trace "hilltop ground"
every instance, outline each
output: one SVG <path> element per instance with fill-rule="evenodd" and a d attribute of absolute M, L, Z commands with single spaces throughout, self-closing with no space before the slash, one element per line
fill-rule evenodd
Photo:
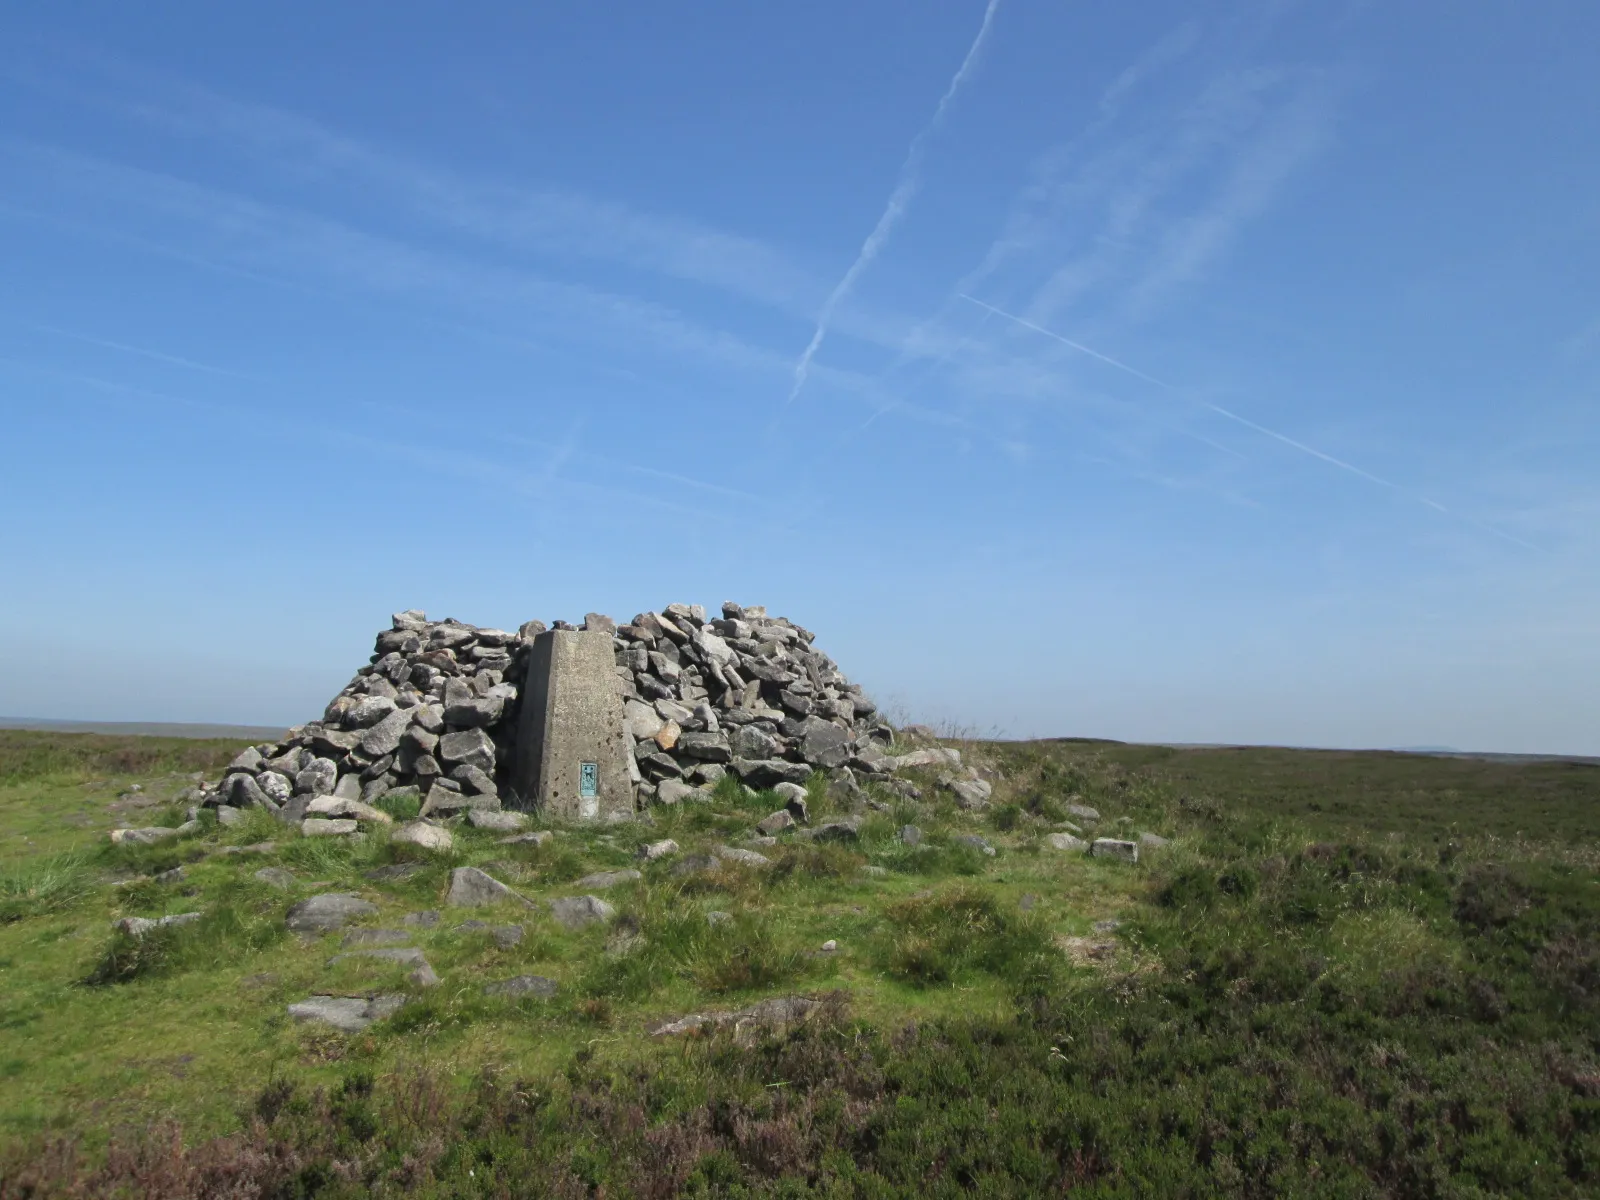
<path fill-rule="evenodd" d="M 1081 1187 L 1087 1195 L 1587 1196 L 1600 1187 L 1600 766 L 1267 749 L 1181 750 L 1090 742 L 952 743 L 996 781 L 992 807 L 970 815 L 925 777 L 924 799 L 870 814 L 856 842 L 817 845 L 781 833 L 769 867 L 676 871 L 684 857 L 741 841 L 778 802 L 724 788 L 712 803 L 656 812 L 638 828 L 561 829 L 545 844 L 498 845 L 497 834 L 458 828 L 455 851 L 441 859 L 385 840 L 302 839 L 267 817 L 147 847 L 109 846 L 108 828 L 181 822 L 170 796 L 238 751 L 235 742 L 0 732 L 0 1195 L 151 1195 L 1030 1194 Z M 345 935 L 297 936 L 283 926 L 290 904 L 320 891 L 358 892 L 379 910 L 353 927 L 403 929 L 443 981 L 424 991 L 378 961 L 329 963 Z M 661 1021 L 798 995 L 823 1001 L 798 1028 L 650 1037 Z M 290 1020 L 286 1007 L 311 993 L 407 992 L 400 1012 L 353 1036 Z M 1130 864 L 1052 848 L 1072 804 L 1099 810 L 1098 834 L 1152 832 L 1173 840 Z M 592 872 L 640 867 L 644 878 L 604 890 L 619 918 L 568 932 L 543 907 Z M 441 903 L 451 867 L 478 865 L 540 904 L 461 911 Z M 111 931 L 113 919 L 199 911 L 201 920 L 134 940 Z M 485 984 L 532 973 L 556 982 L 554 996 L 492 997 Z M 641 867 L 637 847 L 667 837 L 682 853 Z M 838 807 L 817 779 L 809 796 L 813 826 Z M 373 879 L 368 872 L 406 860 L 423 864 L 408 878 Z M 286 891 L 254 877 L 270 865 L 294 876 Z M 464 921 L 523 927 L 511 942 Z M 910 823 L 925 835 L 915 848 L 898 835 Z"/>

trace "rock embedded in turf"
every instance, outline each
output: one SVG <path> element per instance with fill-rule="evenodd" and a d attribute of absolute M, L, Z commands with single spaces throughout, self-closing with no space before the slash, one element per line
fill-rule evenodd
<path fill-rule="evenodd" d="M 349 930 L 344 936 L 341 943 L 344 947 L 361 946 L 374 946 L 395 945 L 410 941 L 411 935 L 405 931 L 397 929 L 374 929 Z"/>
<path fill-rule="evenodd" d="M 312 817 L 302 821 L 301 826 L 302 835 L 307 837 L 320 836 L 347 836 L 357 833 L 359 828 L 358 822 L 353 819 L 328 819 Z"/>
<path fill-rule="evenodd" d="M 734 919 L 732 914 L 724 911 L 713 910 L 706 913 L 706 919 L 709 926 L 714 927 L 729 923 L 731 923 Z"/>
<path fill-rule="evenodd" d="M 693 1014 L 660 1024 L 650 1029 L 649 1034 L 654 1037 L 677 1036 L 727 1028 L 732 1028 L 736 1044 L 748 1045 L 762 1033 L 780 1032 L 803 1023 L 818 1006 L 818 1002 L 802 997 L 775 997 L 738 1011 Z"/>
<path fill-rule="evenodd" d="M 314 1021 L 327 1024 L 347 1033 L 361 1032 L 374 1022 L 390 1016 L 405 1004 L 406 997 L 398 994 L 387 994 L 369 998 L 313 995 L 305 1001 L 287 1006 L 288 1014 L 297 1021 Z"/>
<path fill-rule="evenodd" d="M 138 939 L 155 929 L 185 925 L 200 920 L 202 913 L 192 912 L 166 916 L 159 918 L 126 917 L 114 922 L 114 928 L 131 937 Z"/>
<path fill-rule="evenodd" d="M 1097 822 L 1101 819 L 1099 811 L 1089 806 L 1074 803 L 1066 805 L 1064 810 L 1068 815 L 1090 823 Z"/>
<path fill-rule="evenodd" d="M 244 821 L 245 815 L 241 810 L 228 805 L 220 805 L 215 808 L 215 813 L 218 824 L 226 828 L 236 826 Z"/>
<path fill-rule="evenodd" d="M 113 844 L 149 845 L 178 836 L 180 832 L 179 828 L 153 827 L 138 829 L 116 829 L 111 831 L 110 839 Z"/>
<path fill-rule="evenodd" d="M 533 996 L 546 999 L 554 997 L 559 989 L 556 981 L 537 975 L 521 975 L 486 985 L 484 991 L 486 995 L 512 997 Z"/>
<path fill-rule="evenodd" d="M 332 931 L 341 928 L 352 919 L 375 915 L 378 911 L 376 906 L 352 894 L 344 893 L 324 893 L 307 898 L 291 907 L 286 916 L 286 925 L 291 931 L 308 933 Z"/>
<path fill-rule="evenodd" d="M 986 807 L 992 794 L 992 786 L 985 781 L 973 779 L 955 779 L 948 784 L 949 789 L 955 794 L 958 808 L 969 811 Z"/>
<path fill-rule="evenodd" d="M 642 875 L 639 871 L 631 869 L 595 873 L 576 880 L 571 886 L 577 888 L 596 890 L 605 890 L 642 879 Z"/>
<path fill-rule="evenodd" d="M 498 839 L 496 845 L 514 845 L 527 844 L 539 846 L 550 840 L 554 837 L 553 831 L 541 830 Z"/>
<path fill-rule="evenodd" d="M 291 890 L 296 884 L 296 877 L 290 872 L 280 867 L 266 867 L 253 872 L 253 878 L 270 886 L 283 890 Z"/>
<path fill-rule="evenodd" d="M 422 821 L 414 821 L 402 825 L 395 829 L 390 838 L 391 843 L 396 843 L 413 845 L 435 852 L 449 852 L 453 846 L 453 836 L 449 830 L 437 825 Z"/>
<path fill-rule="evenodd" d="M 638 857 L 647 862 L 652 862 L 679 853 L 679 846 L 673 839 L 666 839 L 646 844 L 639 848 Z"/>
<path fill-rule="evenodd" d="M 764 835 L 773 835 L 786 829 L 792 828 L 797 822 L 787 809 L 779 809 L 757 823 L 756 828 Z"/>
<path fill-rule="evenodd" d="M 953 840 L 956 844 L 968 846 L 987 856 L 994 856 L 996 852 L 993 846 L 980 836 L 971 834 L 957 835 Z"/>
<path fill-rule="evenodd" d="M 586 895 L 578 897 L 559 898 L 548 902 L 552 917 L 566 929 L 576 931 L 596 923 L 610 920 L 615 914 L 615 909 L 605 901 L 593 895 Z"/>
<path fill-rule="evenodd" d="M 525 827 L 529 819 L 526 814 L 512 811 L 495 811 L 473 808 L 467 810 L 467 822 L 475 828 L 508 833 L 519 831 Z"/>
<path fill-rule="evenodd" d="M 384 824 L 391 824 L 393 819 L 388 813 L 352 798 L 336 795 L 314 796 L 306 806 L 306 817 L 347 818 Z"/>
<path fill-rule="evenodd" d="M 715 852 L 716 858 L 722 862 L 732 862 L 745 867 L 758 868 L 765 868 L 771 866 L 771 860 L 765 856 L 755 851 L 726 846 L 719 846 Z"/>
<path fill-rule="evenodd" d="M 424 910 L 407 914 L 402 919 L 402 924 L 407 926 L 429 928 L 437 926 L 441 916 L 436 910 Z"/>
<path fill-rule="evenodd" d="M 826 822 L 809 831 L 813 840 L 820 842 L 853 842 L 859 840 L 859 833 L 862 822 L 860 817 L 847 817 Z"/>
<path fill-rule="evenodd" d="M 665 779 L 657 786 L 657 800 L 663 804 L 676 804 L 686 800 L 708 800 L 710 794 L 673 779 Z"/>
<path fill-rule="evenodd" d="M 1143 832 L 1139 835 L 1138 842 L 1140 846 L 1148 848 L 1159 848 L 1169 844 L 1170 839 L 1151 832 Z"/>
<path fill-rule="evenodd" d="M 446 905 L 454 907 L 479 907 L 506 902 L 512 902 L 531 908 L 533 903 L 476 867 L 459 867 L 452 870 L 449 890 L 446 899 Z"/>
<path fill-rule="evenodd" d="M 1091 845 L 1090 852 L 1093 857 L 1105 857 L 1114 858 L 1132 863 L 1138 863 L 1139 847 L 1136 842 L 1120 839 L 1098 838 Z"/>
<path fill-rule="evenodd" d="M 912 823 L 902 827 L 898 833 L 899 840 L 908 847 L 917 847 L 923 841 L 923 831 Z"/>
<path fill-rule="evenodd" d="M 784 802 L 785 808 L 796 821 L 803 824 L 808 822 L 808 795 L 804 787 L 795 783 L 781 782 L 771 790 Z"/>
<path fill-rule="evenodd" d="M 1080 852 L 1087 851 L 1090 846 L 1087 842 L 1068 833 L 1061 832 L 1049 834 L 1046 840 L 1048 845 L 1053 849 L 1061 851 L 1075 851 Z"/>

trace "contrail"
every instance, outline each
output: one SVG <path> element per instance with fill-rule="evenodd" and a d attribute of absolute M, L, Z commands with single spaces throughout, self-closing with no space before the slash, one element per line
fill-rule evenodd
<path fill-rule="evenodd" d="M 1543 549 L 1478 519 L 1458 513 L 1431 499 L 1267 427 L 1259 424 L 1211 402 L 1191 399 L 1197 405 L 1304 453 L 1384 488 L 1404 494 L 1441 513 L 1458 518 L 1487 532 L 1527 549 L 1543 553 Z M 1164 390 L 1181 395 L 1181 390 L 1174 385 L 1147 374 L 1125 363 L 967 294 L 957 293 L 961 298 L 1032 331 L 1061 343 L 1080 353 L 1105 363 Z"/>
<path fill-rule="evenodd" d="M 940 100 L 932 117 L 912 141 L 885 209 L 852 264 L 827 298 L 819 314 L 813 336 L 795 367 L 793 387 L 785 405 L 792 404 L 805 385 L 813 358 L 822 344 L 837 306 L 852 290 L 858 278 L 878 254 L 903 215 L 920 184 L 919 173 L 927 142 L 939 126 L 950 103 L 971 72 L 988 37 L 1000 0 L 988 0 L 980 28 L 965 57 Z"/>

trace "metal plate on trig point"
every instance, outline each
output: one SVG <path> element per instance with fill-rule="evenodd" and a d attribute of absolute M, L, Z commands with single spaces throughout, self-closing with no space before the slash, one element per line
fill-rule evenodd
<path fill-rule="evenodd" d="M 594 762 L 581 762 L 579 798 L 588 799 L 596 798 L 598 794 L 598 764 Z"/>

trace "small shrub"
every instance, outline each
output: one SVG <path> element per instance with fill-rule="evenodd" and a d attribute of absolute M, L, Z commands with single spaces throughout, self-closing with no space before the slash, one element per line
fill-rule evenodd
<path fill-rule="evenodd" d="M 960 887 L 939 895 L 904 901 L 891 907 L 886 915 L 894 930 L 881 956 L 886 969 L 896 977 L 919 986 L 948 983 L 970 970 L 987 972 L 1017 983 L 1032 979 L 1057 959 L 1046 928 L 1022 914 L 1003 909 L 992 895 L 975 888 Z"/>
<path fill-rule="evenodd" d="M 803 959 L 799 952 L 782 947 L 769 924 L 760 920 L 746 918 L 709 930 L 693 954 L 690 967 L 696 983 L 706 991 L 717 994 L 770 988 L 789 981 L 799 974 Z"/>
<path fill-rule="evenodd" d="M 1023 809 L 1018 805 L 1013 803 L 999 805 L 992 808 L 989 814 L 990 823 L 997 830 L 1004 832 L 1009 832 L 1015 829 L 1021 821 Z"/>
<path fill-rule="evenodd" d="M 408 822 L 417 819 L 420 812 L 420 798 L 415 794 L 410 792 L 386 793 L 376 801 L 374 806 L 389 815 L 397 822 Z"/>

